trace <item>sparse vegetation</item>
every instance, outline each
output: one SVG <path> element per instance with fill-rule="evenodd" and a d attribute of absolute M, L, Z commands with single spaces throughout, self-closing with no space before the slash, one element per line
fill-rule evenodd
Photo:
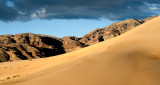
<path fill-rule="evenodd" d="M 4 78 L 6 79 L 1 79 L 0 81 L 3 81 L 8 80 L 12 78 L 16 78 L 21 76 L 19 75 L 13 75 L 15 76 Z"/>
<path fill-rule="evenodd" d="M 11 78 L 21 77 L 20 76 L 20 75 L 16 75 Z"/>
<path fill-rule="evenodd" d="M 6 79 L 9 80 L 7 79 L 11 79 L 11 77 L 7 77 Z"/>

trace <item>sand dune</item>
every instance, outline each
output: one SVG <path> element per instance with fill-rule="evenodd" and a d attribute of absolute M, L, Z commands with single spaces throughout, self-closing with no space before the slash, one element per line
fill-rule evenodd
<path fill-rule="evenodd" d="M 124 34 L 118 37 L 93 45 L 89 47 L 65 54 L 54 57 L 47 58 L 34 60 L 30 61 L 18 61 L 10 63 L 10 62 L 0 64 L 0 78 L 5 80 L 0 82 L 0 85 L 159 85 L 160 83 L 160 43 L 160 17 L 159 17 L 147 22 Z M 15 75 L 20 75 L 15 78 L 13 76 Z M 11 77 L 8 80 L 7 77 Z"/>

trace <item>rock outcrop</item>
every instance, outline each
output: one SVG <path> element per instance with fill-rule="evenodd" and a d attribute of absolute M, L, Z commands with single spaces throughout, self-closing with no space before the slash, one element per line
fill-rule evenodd
<path fill-rule="evenodd" d="M 101 42 L 108 39 L 118 36 L 134 28 L 135 27 L 140 25 L 158 16 L 153 16 L 142 20 L 130 19 L 125 21 L 119 22 L 114 23 L 109 26 L 105 28 L 96 29 L 87 34 L 80 38 L 74 37 L 76 36 L 71 36 L 60 38 L 55 37 L 46 35 L 35 34 L 29 33 L 25 33 L 13 35 L 0 35 L 0 62 L 12 61 L 29 59 L 36 58 L 42 58 L 57 55 L 73 51 L 78 49 L 83 48 L 87 46 L 92 45 L 96 43 Z"/>

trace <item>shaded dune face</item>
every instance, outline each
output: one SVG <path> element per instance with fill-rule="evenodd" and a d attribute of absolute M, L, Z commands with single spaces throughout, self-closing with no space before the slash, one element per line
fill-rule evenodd
<path fill-rule="evenodd" d="M 152 50 L 150 49 L 154 49 L 156 48 L 152 48 L 148 49 L 144 46 L 147 46 L 145 45 L 141 47 L 134 47 L 139 45 L 137 44 L 130 46 L 132 44 L 130 43 L 129 42 L 127 46 L 116 46 L 110 49 L 106 54 L 106 52 L 103 54 L 107 56 L 105 57 L 110 57 L 106 61 L 107 64 L 103 66 L 106 66 L 106 69 L 103 71 L 102 72 L 101 77 L 103 74 L 104 78 L 100 77 L 105 80 L 107 81 L 102 81 L 103 83 L 105 82 L 105 84 L 101 84 L 103 85 L 107 84 L 112 85 L 157 85 L 160 83 L 159 78 L 160 80 L 160 67 L 159 69 L 160 63 L 160 55 L 156 53 L 160 52 L 158 50 L 160 49 Z M 153 51 L 154 51 L 156 52 L 154 53 Z"/>
<path fill-rule="evenodd" d="M 104 58 L 110 56 L 101 56 L 102 59 L 94 58 L 101 55 L 96 55 L 91 58 L 80 59 L 75 61 L 77 63 L 73 63 L 66 65 L 62 66 L 62 68 L 61 68 L 56 71 L 54 70 L 56 69 L 47 72 L 47 73 L 37 76 L 33 79 L 30 79 L 23 83 L 21 80 L 20 83 L 16 83 L 15 85 L 29 85 L 27 84 L 36 85 L 44 85 L 42 84 L 52 85 L 53 83 L 57 85 L 82 85 L 108 85 L 106 84 L 113 85 L 158 85 L 160 77 L 159 76 L 160 72 L 159 71 L 160 69 L 158 68 L 160 64 L 159 60 L 152 55 L 149 55 L 145 53 L 133 52 L 132 53 L 125 55 L 127 54 L 121 54 L 122 57 L 112 55 L 112 58 Z"/>
<path fill-rule="evenodd" d="M 85 58 L 81 58 L 68 65 L 66 65 L 62 68 L 58 69 L 59 72 L 54 74 L 50 74 L 50 73 L 45 74 L 44 78 L 40 77 L 46 82 L 53 82 L 57 85 L 83 85 L 158 85 L 160 82 L 159 83 L 160 75 L 160 67 L 159 69 L 160 64 L 160 60 L 159 56 L 149 53 L 144 52 L 139 50 L 131 51 L 126 53 L 121 51 L 121 52 L 114 50 L 115 54 L 108 52 L 102 52 L 98 54 L 95 55 L 85 56 Z M 27 82 L 32 82 L 35 80 L 31 80 Z M 47 84 L 51 85 L 53 84 L 49 83 Z M 43 83 L 43 82 L 44 81 L 40 82 Z M 35 84 L 37 83 L 35 82 L 34 82 Z M 20 85 L 22 83 L 18 84 Z"/>
<path fill-rule="evenodd" d="M 108 69 L 106 69 L 106 75 L 104 75 L 107 82 L 106 83 L 106 84 L 113 85 L 144 85 L 158 85 L 156 84 L 160 82 L 159 81 L 160 77 L 158 76 L 160 72 L 159 71 L 160 69 L 154 67 L 158 67 L 160 64 L 159 60 L 156 60 L 158 59 L 153 56 L 155 55 L 149 55 L 145 53 L 134 52 L 127 55 L 128 56 L 121 57 L 117 57 L 110 60 L 109 63 Z"/>

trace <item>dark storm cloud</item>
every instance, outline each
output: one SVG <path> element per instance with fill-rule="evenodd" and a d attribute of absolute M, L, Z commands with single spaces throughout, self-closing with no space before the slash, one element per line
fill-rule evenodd
<path fill-rule="evenodd" d="M 153 15 L 159 12 L 159 8 L 160 0 L 0 0 L 0 20 L 5 21 L 9 21 L 18 20 L 22 21 L 29 20 L 37 18 L 44 19 L 89 19 L 94 19 L 107 18 L 111 20 L 122 20 L 130 18 L 142 18 Z M 9 4 L 6 3 L 9 2 Z"/>
<path fill-rule="evenodd" d="M 16 19 L 18 15 L 18 12 L 15 8 L 6 6 L 6 1 L 4 0 L 0 0 L 0 19 L 3 21 L 12 21 Z"/>

